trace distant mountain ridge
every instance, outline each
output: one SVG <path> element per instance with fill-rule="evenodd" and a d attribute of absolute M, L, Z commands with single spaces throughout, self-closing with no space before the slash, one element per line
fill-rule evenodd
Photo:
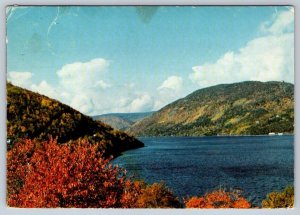
<path fill-rule="evenodd" d="M 136 123 L 126 130 L 129 133 L 138 136 L 191 136 L 214 135 L 254 135 L 267 134 L 271 132 L 280 133 L 293 133 L 294 129 L 294 85 L 290 83 L 272 81 L 268 82 L 246 81 L 246 82 L 227 84 L 222 84 L 198 90 L 185 97 L 167 105 L 149 117 Z"/>
<path fill-rule="evenodd" d="M 143 119 L 153 114 L 155 112 L 138 112 L 136 113 L 112 113 L 93 116 L 91 117 L 95 120 L 99 120 L 111 126 L 116 129 L 123 130 L 127 129 L 129 127 L 138 121 Z"/>
<path fill-rule="evenodd" d="M 75 140 L 79 138 L 84 138 L 88 139 L 90 143 L 101 142 L 102 148 L 109 155 L 117 155 L 126 150 L 144 146 L 144 144 L 135 138 L 117 130 L 115 130 L 109 126 L 99 121 L 95 121 L 91 118 L 77 111 L 72 108 L 53 99 L 47 97 L 13 85 L 7 82 L 7 136 L 9 144 L 11 144 L 20 138 L 24 138 L 45 140 L 49 138 L 49 135 L 57 137 L 59 143 L 63 143 Z"/>

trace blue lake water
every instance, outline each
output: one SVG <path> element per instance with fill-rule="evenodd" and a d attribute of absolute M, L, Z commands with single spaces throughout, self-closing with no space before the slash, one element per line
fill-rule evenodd
<path fill-rule="evenodd" d="M 265 198 L 267 193 L 276 190 L 281 190 L 288 185 L 293 185 L 294 177 L 294 136 L 290 135 L 283 136 L 235 136 L 195 137 L 170 137 L 138 138 L 144 143 L 146 147 L 128 151 L 114 160 L 114 163 L 126 168 L 129 175 L 133 175 L 137 178 L 142 179 L 149 183 L 164 181 L 173 191 L 179 198 L 196 195 L 202 195 L 206 192 L 220 187 L 242 189 L 245 197 L 254 204 L 260 205 L 261 200 Z"/>

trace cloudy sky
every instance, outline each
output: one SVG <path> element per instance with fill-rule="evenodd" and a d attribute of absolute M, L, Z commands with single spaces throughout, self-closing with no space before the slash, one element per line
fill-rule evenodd
<path fill-rule="evenodd" d="M 248 80 L 268 81 L 272 80 L 294 82 L 294 8 L 284 6 L 234 7 L 116 7 L 47 7 L 7 7 L 7 79 L 14 84 L 59 100 L 88 115 L 95 115 L 114 112 L 137 112 L 157 110 L 165 105 L 198 89 L 222 83 L 230 83 Z"/>

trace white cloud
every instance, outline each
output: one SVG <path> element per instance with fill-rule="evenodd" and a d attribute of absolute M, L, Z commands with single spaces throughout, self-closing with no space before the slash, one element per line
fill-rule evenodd
<path fill-rule="evenodd" d="M 80 110 L 80 112 L 85 113 L 92 113 L 95 107 L 93 106 L 95 106 L 92 99 L 89 95 L 79 94 L 76 95 L 75 94 L 70 104 L 70 106 L 77 110 Z"/>
<path fill-rule="evenodd" d="M 59 86 L 57 87 L 61 93 L 60 97 L 63 102 L 69 105 L 83 113 L 88 114 L 92 114 L 95 109 L 100 109 L 106 105 L 103 104 L 102 91 L 112 86 L 103 80 L 105 72 L 109 66 L 109 62 L 105 59 L 101 58 L 97 58 L 86 62 L 75 62 L 70 64 L 64 65 L 61 69 L 56 72 L 59 80 Z M 108 103 L 109 98 L 105 98 Z"/>
<path fill-rule="evenodd" d="M 91 114 L 95 108 L 95 103 L 100 110 L 103 102 L 101 91 L 107 88 L 111 87 L 111 85 L 102 80 L 106 70 L 109 65 L 108 61 L 102 58 L 98 58 L 87 62 L 75 62 L 64 66 L 56 72 L 59 81 L 57 85 L 53 86 L 44 80 L 43 80 L 38 84 L 32 83 L 32 78 L 33 74 L 29 72 L 16 72 L 12 71 L 7 73 L 7 79 L 14 84 L 53 98 L 58 100 L 86 114 Z"/>
<path fill-rule="evenodd" d="M 61 98 L 58 91 L 52 86 L 49 84 L 44 80 L 42 81 L 37 85 L 35 84 L 32 84 L 30 87 L 31 90 L 39 93 L 43 95 L 45 95 L 52 98 L 60 100 L 59 99 Z"/>
<path fill-rule="evenodd" d="M 90 88 L 91 86 L 95 86 L 100 83 L 104 83 L 101 79 L 103 74 L 109 65 L 108 61 L 102 58 L 98 58 L 92 60 L 88 62 L 77 62 L 63 66 L 57 73 L 58 76 L 60 81 L 60 84 L 67 89 L 77 90 L 81 90 L 86 88 Z M 108 86 L 107 84 L 106 87 Z"/>
<path fill-rule="evenodd" d="M 181 96 L 182 96 L 183 82 L 183 81 L 182 77 L 176 76 L 175 75 L 168 77 L 157 89 L 157 95 L 156 99 L 154 103 L 154 110 L 157 110 L 161 108 L 171 102 L 177 99 Z"/>
<path fill-rule="evenodd" d="M 148 111 L 153 109 L 153 100 L 149 93 L 143 92 L 138 92 L 132 89 L 135 87 L 134 83 L 119 85 L 122 87 L 115 88 L 110 84 L 104 81 L 106 71 L 109 65 L 108 61 L 102 58 L 98 58 L 87 62 L 77 62 L 66 65 L 56 72 L 58 80 L 58 84 L 54 86 L 44 80 L 37 84 L 32 82 L 32 78 L 33 74 L 29 72 L 8 72 L 7 78 L 14 84 L 28 89 L 58 100 L 85 114 L 92 115 L 111 112 L 133 112 Z M 107 88 L 111 88 L 108 95 Z"/>
<path fill-rule="evenodd" d="M 99 88 L 105 89 L 111 87 L 111 85 L 107 83 L 102 80 L 98 80 L 100 81 L 97 81 L 95 85 L 97 87 L 101 87 Z"/>
<path fill-rule="evenodd" d="M 274 34 L 280 34 L 286 32 L 290 32 L 294 30 L 294 8 L 292 7 L 290 8 L 288 8 L 288 10 L 282 12 L 275 15 L 274 18 L 273 22 L 266 22 L 262 23 L 261 28 L 262 31 L 267 32 Z"/>
<path fill-rule="evenodd" d="M 28 89 L 32 91 L 37 92 L 43 95 L 56 99 L 60 99 L 61 97 L 58 92 L 57 89 L 49 84 L 44 80 L 42 81 L 38 84 L 34 84 L 32 80 L 33 74 L 30 72 L 18 72 L 12 71 L 7 73 L 7 80 L 13 84 L 20 87 Z"/>
<path fill-rule="evenodd" d="M 222 83 L 230 83 L 248 80 L 268 81 L 271 80 L 294 82 L 294 36 L 293 32 L 288 32 L 293 24 L 293 15 L 288 10 L 277 14 L 276 19 L 265 28 L 267 35 L 249 41 L 246 45 L 235 52 L 230 51 L 226 53 L 215 62 L 211 63 L 206 63 L 192 68 L 193 72 L 188 76 L 193 82 L 198 84 L 201 88 Z"/>
<path fill-rule="evenodd" d="M 32 78 L 33 74 L 30 72 L 20 72 L 12 71 L 7 73 L 7 80 L 13 84 L 21 87 L 26 88 L 32 84 Z"/>
<path fill-rule="evenodd" d="M 127 113 L 142 112 L 149 111 L 153 110 L 153 105 L 154 105 L 152 96 L 149 93 L 145 92 L 135 92 L 131 94 L 123 93 L 126 91 L 124 91 L 117 95 L 115 96 L 113 100 L 107 107 L 104 112 L 113 113 L 123 113 L 121 112 Z"/>
<path fill-rule="evenodd" d="M 182 87 L 183 81 L 181 77 L 177 76 L 171 76 L 167 78 L 158 88 L 158 90 L 168 89 L 175 90 L 176 90 L 176 91 L 181 89 Z"/>
<path fill-rule="evenodd" d="M 139 112 L 147 110 L 152 110 L 153 106 L 153 101 L 151 97 L 148 93 L 144 93 L 140 95 L 131 102 L 128 108 L 128 112 Z"/>
<path fill-rule="evenodd" d="M 117 101 L 118 105 L 115 105 L 118 107 L 122 109 L 123 108 L 127 106 L 131 103 L 130 99 L 128 97 L 125 97 L 121 98 Z"/>

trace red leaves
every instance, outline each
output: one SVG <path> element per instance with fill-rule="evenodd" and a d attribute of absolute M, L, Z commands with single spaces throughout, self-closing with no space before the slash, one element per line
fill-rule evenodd
<path fill-rule="evenodd" d="M 8 154 L 8 183 L 9 191 L 8 205 L 18 207 L 114 207 L 121 207 L 120 199 L 123 193 L 124 181 L 125 176 L 121 169 L 116 168 L 108 164 L 109 160 L 103 158 L 96 145 L 91 145 L 84 141 L 80 141 L 76 144 L 70 145 L 58 145 L 54 139 L 47 142 L 43 142 L 37 150 L 32 150 L 36 144 L 34 141 L 27 141 L 26 144 L 18 144 L 17 149 L 11 150 Z M 14 185 L 15 177 L 13 177 L 15 169 L 18 169 L 17 179 L 21 181 L 21 185 L 18 187 Z M 28 149 L 33 153 L 31 157 L 25 156 Z"/>
<path fill-rule="evenodd" d="M 28 172 L 30 170 L 29 165 L 31 157 L 38 146 L 39 145 L 30 140 L 23 140 L 15 145 L 11 150 L 7 152 L 7 185 L 8 195 L 18 193 L 18 190 L 23 186 L 24 180 L 25 179 Z"/>
<path fill-rule="evenodd" d="M 185 203 L 187 208 L 250 208 L 251 204 L 245 199 L 238 194 L 234 192 L 227 192 L 223 190 L 217 190 L 206 194 L 202 197 L 193 197 L 185 201 Z"/>

